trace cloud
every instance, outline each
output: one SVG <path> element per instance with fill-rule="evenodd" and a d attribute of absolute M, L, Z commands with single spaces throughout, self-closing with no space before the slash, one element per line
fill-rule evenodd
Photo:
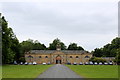
<path fill-rule="evenodd" d="M 58 2 L 54 1 L 52 2 L 18 2 L 20 3 L 14 2 L 8 2 L 2 3 L 2 12 L 4 16 L 5 16 L 9 23 L 9 26 L 12 27 L 19 40 L 22 41 L 29 38 L 36 39 L 45 44 L 48 46 L 48 42 L 49 43 L 54 39 L 58 37 L 59 38 L 63 40 L 67 45 L 71 42 L 75 42 L 79 44 L 80 45 L 84 46 L 87 50 L 91 50 L 95 48 L 95 47 L 99 47 L 107 43 L 111 40 L 116 37 L 117 31 L 117 2 L 107 1 L 109 2 L 95 2 L 97 1 L 89 2 L 78 2 L 74 1 L 73 3 L 68 1 L 64 2 Z M 101 41 L 100 43 L 97 41 Z"/>

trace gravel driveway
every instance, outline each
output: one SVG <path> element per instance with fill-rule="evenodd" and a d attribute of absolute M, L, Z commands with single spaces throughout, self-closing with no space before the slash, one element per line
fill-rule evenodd
<path fill-rule="evenodd" d="M 81 78 L 81 77 L 67 67 L 63 65 L 59 64 L 57 64 L 51 67 L 40 75 L 40 76 L 37 77 L 39 78 Z"/>

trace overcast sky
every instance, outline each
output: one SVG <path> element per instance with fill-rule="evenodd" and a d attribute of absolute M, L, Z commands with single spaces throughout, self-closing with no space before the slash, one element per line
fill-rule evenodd
<path fill-rule="evenodd" d="M 9 24 L 9 27 L 11 27 L 16 35 L 20 42 L 24 40 L 31 39 L 35 40 L 39 40 L 39 41 L 47 46 L 55 39 L 58 38 L 63 42 L 64 42 L 67 47 L 69 44 L 74 42 L 81 46 L 85 49 L 90 51 L 96 48 L 99 48 L 103 46 L 108 43 L 110 43 L 113 38 L 117 37 L 118 23 L 118 1 L 116 0 L 105 0 L 107 1 L 99 0 L 83 0 L 79 1 L 75 0 L 55 1 L 52 0 L 51 2 L 49 1 L 45 1 L 35 2 L 31 1 L 27 2 L 3 2 L 1 3 L 0 12 L 2 12 L 2 15 L 5 16 L 5 17 Z"/>

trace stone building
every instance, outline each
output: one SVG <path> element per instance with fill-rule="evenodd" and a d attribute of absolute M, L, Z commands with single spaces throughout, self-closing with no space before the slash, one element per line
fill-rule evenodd
<path fill-rule="evenodd" d="M 78 50 L 61 50 L 61 48 L 62 47 L 58 46 L 57 45 L 56 50 L 32 50 L 28 52 L 25 54 L 25 58 L 26 62 L 35 62 L 33 61 L 37 62 L 37 64 L 47 63 L 56 64 L 62 64 L 71 63 L 71 64 L 75 63 L 79 64 L 80 62 L 84 63 L 89 61 L 89 60 L 92 56 L 92 54 L 87 52 L 88 51 Z"/>

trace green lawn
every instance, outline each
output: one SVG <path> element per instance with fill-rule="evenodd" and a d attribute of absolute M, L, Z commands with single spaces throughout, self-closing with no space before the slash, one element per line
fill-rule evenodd
<path fill-rule="evenodd" d="M 0 80 L 2 79 L 2 66 L 0 64 Z"/>
<path fill-rule="evenodd" d="M 118 78 L 118 66 L 116 65 L 65 65 L 75 72 L 81 76 L 85 78 Z"/>
<path fill-rule="evenodd" d="M 40 73 L 44 72 L 46 70 L 53 65 L 5 65 L 3 66 L 2 67 L 2 75 L 3 73 L 2 77 L 5 78 L 36 78 L 39 74 L 40 76 Z"/>

